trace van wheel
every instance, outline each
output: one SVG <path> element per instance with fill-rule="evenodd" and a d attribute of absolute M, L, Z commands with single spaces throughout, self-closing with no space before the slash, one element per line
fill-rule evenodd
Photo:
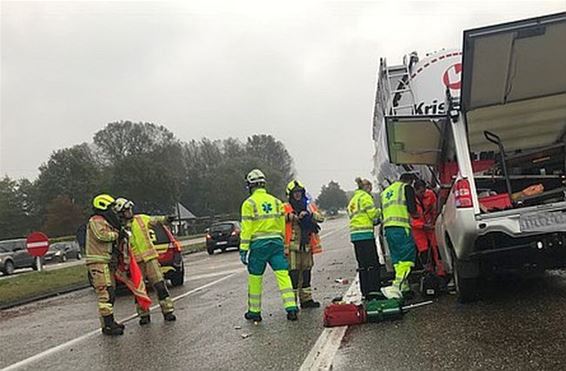
<path fill-rule="evenodd" d="M 184 263 L 179 270 L 174 272 L 171 276 L 171 278 L 170 278 L 172 286 L 182 286 L 184 283 L 184 278 L 185 274 L 184 269 Z"/>
<path fill-rule="evenodd" d="M 457 299 L 459 303 L 468 303 L 476 301 L 479 299 L 478 277 L 469 278 L 469 277 L 463 278 L 461 272 L 476 268 L 473 266 L 477 263 L 462 260 L 457 258 L 453 250 L 452 251 L 453 275 L 457 292 Z"/>
<path fill-rule="evenodd" d="M 213 255 L 214 253 L 214 248 L 209 247 L 208 246 L 207 251 L 209 255 Z"/>

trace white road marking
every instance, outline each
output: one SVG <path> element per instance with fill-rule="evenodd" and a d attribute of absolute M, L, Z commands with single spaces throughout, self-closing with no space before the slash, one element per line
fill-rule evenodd
<path fill-rule="evenodd" d="M 230 270 L 228 271 L 219 272 L 204 274 L 194 276 L 190 276 L 186 278 L 191 281 L 207 278 L 209 278 L 232 273 L 236 273 L 245 272 L 246 270 L 240 262 L 240 265 L 242 265 L 242 268 Z"/>
<path fill-rule="evenodd" d="M 315 344 L 305 359 L 299 370 L 301 371 L 316 370 L 330 370 L 335 356 L 340 346 L 348 326 L 339 326 L 341 327 L 325 328 L 317 340 Z M 344 300 L 350 302 L 357 303 L 361 301 L 361 295 L 359 289 L 359 282 L 357 277 L 344 295 Z"/>
<path fill-rule="evenodd" d="M 87 333 L 79 337 L 54 347 L 48 349 L 42 352 L 6 367 L 2 369 L 2 371 L 17 370 L 58 352 L 68 348 L 96 335 L 102 336 L 100 329 L 98 329 Z M 206 288 L 210 287 L 230 278 L 237 273 L 231 273 L 226 276 L 209 283 L 188 291 L 171 299 L 177 301 L 197 292 L 201 291 Z M 138 316 L 136 313 L 123 319 L 121 322 L 126 322 L 130 321 Z M 159 308 L 159 305 L 155 305 L 151 307 L 151 311 Z"/>

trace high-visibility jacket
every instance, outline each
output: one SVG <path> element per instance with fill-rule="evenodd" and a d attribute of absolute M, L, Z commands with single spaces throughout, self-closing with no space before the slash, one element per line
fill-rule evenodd
<path fill-rule="evenodd" d="M 422 199 L 416 199 L 417 213 L 417 217 L 411 217 L 411 226 L 414 228 L 423 229 L 425 224 L 427 224 L 433 227 L 436 219 L 436 208 L 437 198 L 435 192 L 429 189 L 426 189 Z"/>
<path fill-rule="evenodd" d="M 269 194 L 264 188 L 257 188 L 243 203 L 241 207 L 241 217 L 240 250 L 246 251 L 249 250 L 250 244 L 257 240 L 268 239 L 279 239 L 282 244 L 285 234 L 285 223 L 283 203 L 279 199 Z"/>
<path fill-rule="evenodd" d="M 387 187 L 380 195 L 383 218 L 382 223 L 383 227 L 397 227 L 410 228 L 410 215 L 407 206 L 405 191 L 406 184 L 402 182 L 398 181 Z"/>
<path fill-rule="evenodd" d="M 284 203 L 285 217 L 285 239 L 284 243 L 286 248 L 290 250 L 299 250 L 301 238 L 301 228 L 298 219 L 292 217 L 293 213 L 293 206 L 289 203 Z M 315 233 L 311 233 L 309 240 L 309 250 L 312 254 L 316 254 L 322 252 L 319 234 Z M 312 218 L 314 222 L 320 223 L 324 221 L 324 218 L 314 203 L 307 203 L 307 210 L 312 214 Z"/>
<path fill-rule="evenodd" d="M 130 239 L 130 242 L 134 256 L 137 262 L 144 260 L 146 262 L 159 256 L 156 250 L 152 239 L 152 235 L 150 230 L 152 225 L 165 222 L 168 217 L 162 216 L 150 216 L 143 214 L 136 214 L 132 220 L 130 226 L 132 235 Z"/>
<path fill-rule="evenodd" d="M 101 263 L 109 264 L 111 259 L 113 243 L 119 238 L 119 231 L 109 224 L 107 220 L 102 215 L 94 215 L 88 221 L 86 233 L 86 243 L 85 247 L 86 253 L 86 264 Z"/>
<path fill-rule="evenodd" d="M 357 190 L 350 201 L 347 209 L 350 220 L 350 229 L 351 241 L 357 241 L 370 239 L 374 239 L 374 222 L 379 214 L 379 210 L 375 205 L 373 197 L 371 194 L 363 190 Z"/>

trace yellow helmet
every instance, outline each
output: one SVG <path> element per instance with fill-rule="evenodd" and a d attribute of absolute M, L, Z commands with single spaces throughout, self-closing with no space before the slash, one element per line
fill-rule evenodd
<path fill-rule="evenodd" d="M 293 181 L 289 182 L 286 188 L 286 193 L 289 197 L 294 190 L 298 190 L 305 191 L 305 188 L 303 184 L 298 180 L 291 180 Z"/>
<path fill-rule="evenodd" d="M 111 196 L 107 194 L 101 194 L 93 198 L 93 206 L 95 209 L 102 210 L 108 210 L 108 209 L 115 201 L 115 199 Z"/>

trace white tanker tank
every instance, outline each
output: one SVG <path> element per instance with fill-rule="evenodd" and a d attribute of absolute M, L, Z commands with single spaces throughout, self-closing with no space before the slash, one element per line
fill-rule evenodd
<path fill-rule="evenodd" d="M 431 180 L 432 175 L 428 168 L 421 166 L 402 167 L 391 164 L 388 154 L 384 116 L 394 116 L 442 114 L 445 110 L 446 89 L 449 89 L 451 97 L 459 97 L 460 92 L 462 67 L 461 60 L 462 52 L 454 49 L 447 49 L 428 54 L 421 60 L 415 51 L 404 57 L 402 65 L 388 66 L 385 58 L 381 58 L 379 70 L 373 125 L 373 136 L 375 148 L 374 163 L 374 174 L 382 188 L 397 179 L 400 173 L 407 171 L 417 171 L 425 178 Z"/>

